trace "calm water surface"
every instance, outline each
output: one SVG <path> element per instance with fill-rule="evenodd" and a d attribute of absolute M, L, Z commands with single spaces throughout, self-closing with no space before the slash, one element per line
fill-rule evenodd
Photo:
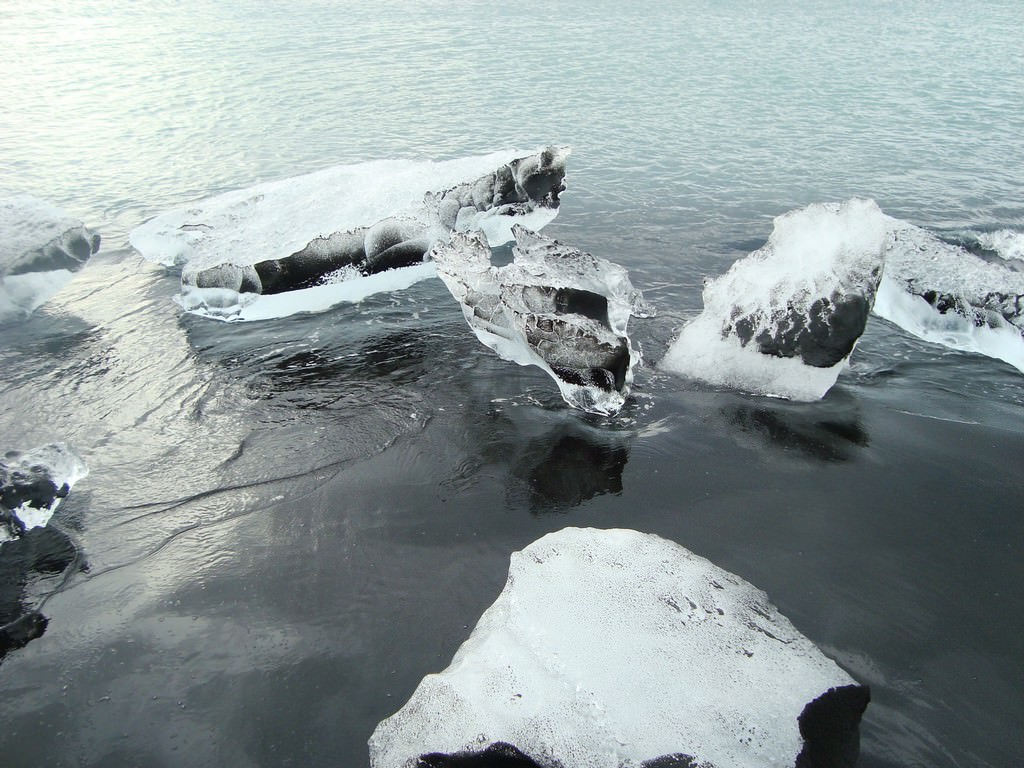
<path fill-rule="evenodd" d="M 634 528 L 668 537 L 761 587 L 804 634 L 874 691 L 862 729 L 862 766 L 1010 766 L 1024 757 L 1024 574 L 1020 565 L 1024 518 L 1024 377 L 1001 362 L 930 346 L 873 317 L 849 368 L 822 403 L 792 404 L 703 388 L 657 371 L 656 363 L 681 324 L 700 310 L 700 283 L 765 241 L 774 215 L 811 202 L 871 195 L 886 212 L 936 231 L 1024 229 L 1023 6 L 1015 2 L 790 3 L 785 11 L 737 0 L 715 3 L 287 3 L 254 9 L 190 0 L 173 3 L 0 3 L 0 194 L 30 192 L 64 207 L 103 233 L 105 247 L 62 293 L 23 324 L 0 328 L 0 432 L 5 450 L 65 439 L 91 466 L 50 526 L 0 550 L 0 619 L 38 608 L 51 620 L 46 634 L 0 663 L 0 753 L 4 766 L 366 765 L 368 734 L 405 702 L 423 675 L 443 668 L 505 583 L 509 553 L 565 525 Z M 609 421 L 567 411 L 545 374 L 501 362 L 474 340 L 439 280 L 320 315 L 233 327 L 179 314 L 176 275 L 144 262 L 127 245 L 127 231 L 158 212 L 214 193 L 339 164 L 379 158 L 446 158 L 553 142 L 573 145 L 563 211 L 547 233 L 624 265 L 660 314 L 633 326 L 648 360 L 625 412 Z"/>

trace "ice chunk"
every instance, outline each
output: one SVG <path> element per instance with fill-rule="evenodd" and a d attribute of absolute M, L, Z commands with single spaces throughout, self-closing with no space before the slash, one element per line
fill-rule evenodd
<path fill-rule="evenodd" d="M 814 204 L 775 218 L 774 229 L 765 246 L 734 264 L 725 275 L 705 282 L 703 314 L 684 327 L 660 364 L 661 368 L 714 384 L 751 392 L 799 400 L 820 399 L 835 382 L 865 327 L 882 273 L 884 249 L 893 219 L 883 214 L 872 200 L 853 199 L 841 204 Z"/>
<path fill-rule="evenodd" d="M 53 443 L 25 452 L 15 450 L 9 451 L 0 458 L 0 542 L 16 538 L 27 530 L 47 524 L 61 500 L 67 496 L 74 484 L 89 473 L 82 458 L 62 443 Z"/>
<path fill-rule="evenodd" d="M 506 359 L 522 365 L 536 365 L 552 375 L 564 399 L 571 405 L 598 414 L 613 414 L 621 408 L 627 396 L 640 355 L 631 343 L 626 330 L 629 316 L 646 316 L 651 312 L 622 267 L 515 225 L 511 229 L 516 241 L 511 265 L 493 267 L 488 240 L 480 233 L 454 233 L 450 241 L 436 245 L 430 254 L 444 283 L 462 307 L 465 318 L 480 341 Z"/>
<path fill-rule="evenodd" d="M 1006 229 L 1003 229 L 980 235 L 978 239 L 983 247 L 990 249 L 1005 260 L 1019 263 L 1018 269 L 1024 265 L 1024 232 L 1019 232 Z"/>
<path fill-rule="evenodd" d="M 28 315 L 60 290 L 99 248 L 101 238 L 62 210 L 31 196 L 0 199 L 0 321 Z"/>
<path fill-rule="evenodd" d="M 485 612 L 446 670 L 424 678 L 405 707 L 378 725 L 369 742 L 371 768 L 406 768 L 410 766 L 528 765 L 609 768 L 652 766 L 712 766 L 733 768 L 806 765 L 853 765 L 859 746 L 858 725 L 870 694 L 794 628 L 759 589 L 672 542 L 631 530 L 569 529 L 547 535 L 512 556 L 507 584 L 495 603 Z M 481 761 L 482 751 L 494 762 Z"/>
<path fill-rule="evenodd" d="M 922 229 L 905 222 L 895 227 L 886 255 L 886 266 L 874 308 L 875 313 L 923 339 L 957 349 L 976 352 L 1005 361 L 1024 372 L 1024 273 L 1013 268 L 1009 262 L 985 260 L 957 245 L 947 243 Z M 1013 259 L 1013 240 L 1008 232 L 992 242 L 1006 259 Z"/>
<path fill-rule="evenodd" d="M 395 269 L 412 268 L 416 280 L 435 273 L 421 268 L 431 245 L 446 239 L 453 230 L 482 229 L 494 245 L 511 239 L 510 226 L 518 220 L 541 228 L 556 216 L 563 188 L 568 149 L 548 148 L 529 156 L 508 152 L 439 163 L 391 161 L 339 167 L 221 195 L 155 218 L 131 232 L 131 243 L 148 259 L 182 266 L 182 306 L 189 311 L 231 321 L 278 316 L 280 312 L 313 311 L 366 296 L 367 286 L 355 289 L 347 283 Z M 263 296 L 316 289 L 314 296 L 295 296 L 286 301 L 266 302 Z M 377 291 L 394 283 L 385 280 L 371 283 Z M 397 279 L 398 284 L 410 284 L 408 276 Z"/>

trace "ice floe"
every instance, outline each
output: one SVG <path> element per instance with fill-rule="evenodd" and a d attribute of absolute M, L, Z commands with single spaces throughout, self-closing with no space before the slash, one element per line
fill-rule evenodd
<path fill-rule="evenodd" d="M 620 409 L 628 395 L 640 354 L 631 342 L 626 330 L 630 316 L 646 317 L 652 312 L 632 285 L 625 268 L 531 231 L 518 224 L 511 229 L 515 239 L 512 264 L 499 267 L 492 265 L 488 240 L 481 232 L 455 233 L 449 241 L 437 244 L 430 253 L 439 275 L 462 308 L 464 317 L 480 341 L 508 361 L 541 367 L 555 380 L 566 403 L 592 413 L 613 414 Z"/>
<path fill-rule="evenodd" d="M 57 293 L 88 261 L 100 247 L 100 237 L 64 211 L 36 198 L 27 196 L 0 199 L 0 321 L 25 317 Z"/>
<path fill-rule="evenodd" d="M 705 282 L 702 314 L 685 326 L 660 363 L 660 368 L 710 383 L 754 393 L 800 400 L 819 400 L 834 384 L 864 330 L 883 270 L 884 249 L 894 219 L 883 214 L 872 200 L 853 199 L 843 203 L 814 204 L 777 217 L 767 244 L 735 263 L 725 275 Z"/>
<path fill-rule="evenodd" d="M 671 541 L 632 530 L 568 529 L 547 535 L 512 556 L 506 587 L 443 672 L 427 675 L 401 710 L 378 725 L 369 742 L 371 768 L 504 765 L 586 768 L 675 767 L 852 766 L 859 749 L 859 722 L 870 694 L 796 630 L 759 589 Z"/>
<path fill-rule="evenodd" d="M 66 498 L 73 485 L 88 474 L 87 466 L 79 455 L 62 443 L 52 443 L 28 451 L 10 450 L 0 457 L 0 543 L 19 537 L 27 530 L 46 525 L 62 499 Z"/>
<path fill-rule="evenodd" d="M 886 254 L 886 267 L 874 307 L 875 313 L 927 341 L 1004 360 L 1024 372 L 1024 274 L 1011 263 L 1019 256 L 1020 240 L 1006 230 L 994 234 L 983 246 L 995 250 L 1001 259 L 984 259 L 959 245 L 946 242 L 925 230 L 901 221 L 894 229 Z"/>
<path fill-rule="evenodd" d="M 325 309 L 338 303 L 359 300 L 376 291 L 401 289 L 435 273 L 423 263 L 432 244 L 446 240 L 452 231 L 482 230 L 493 245 L 509 241 L 515 221 L 540 229 L 557 215 L 569 149 L 549 147 L 533 154 L 505 152 L 444 162 L 382 161 L 338 167 L 220 195 L 159 216 L 131 231 L 131 244 L 150 260 L 182 267 L 181 305 L 188 311 L 224 320 L 250 320 Z M 270 299 L 288 292 L 287 298 Z"/>
<path fill-rule="evenodd" d="M 1015 268 L 1019 270 L 1024 268 L 1024 233 L 1007 229 L 1002 229 L 992 232 L 980 234 L 978 238 L 980 244 L 985 248 L 991 250 L 1003 259 L 1014 263 Z"/>

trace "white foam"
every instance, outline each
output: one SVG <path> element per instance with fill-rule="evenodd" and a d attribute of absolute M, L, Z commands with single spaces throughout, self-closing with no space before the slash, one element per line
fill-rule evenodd
<path fill-rule="evenodd" d="M 88 469 L 83 459 L 75 452 L 62 443 L 53 443 L 27 451 L 12 450 L 0 457 L 0 484 L 7 486 L 16 486 L 38 479 L 51 481 L 59 491 L 65 485 L 70 489 L 76 483 L 88 475 Z M 28 501 L 8 510 L 16 516 L 25 530 L 46 526 L 63 497 L 56 495 L 48 506 L 34 506 Z M 14 534 L 6 525 L 0 525 L 0 542 L 13 538 Z"/>
<path fill-rule="evenodd" d="M 683 753 L 695 757 L 694 763 L 741 768 L 792 766 L 802 746 L 797 719 L 805 705 L 831 688 L 855 682 L 795 629 L 759 589 L 672 542 L 631 530 L 568 529 L 547 535 L 512 556 L 507 584 L 443 672 L 425 676 L 406 706 L 378 726 L 369 742 L 371 768 L 407 768 L 421 754 L 479 751 L 498 741 L 509 742 L 540 764 L 593 768 L 622 768 L 661 756 Z"/>
<path fill-rule="evenodd" d="M 660 368 L 717 385 L 755 393 L 800 400 L 819 400 L 835 382 L 848 360 L 848 356 L 828 368 L 805 365 L 798 357 L 784 358 L 761 353 L 755 341 L 744 344 L 728 330 L 739 317 L 751 317 L 755 323 L 754 336 L 763 331 L 772 332 L 777 317 L 792 308 L 806 316 L 813 301 L 836 294 L 857 293 L 871 302 L 882 264 L 882 251 L 893 219 L 883 214 L 873 201 L 854 199 L 841 204 L 815 204 L 777 217 L 767 245 L 736 262 L 724 276 L 706 282 L 703 294 L 704 310 L 698 318 L 683 328 L 660 364 Z"/>

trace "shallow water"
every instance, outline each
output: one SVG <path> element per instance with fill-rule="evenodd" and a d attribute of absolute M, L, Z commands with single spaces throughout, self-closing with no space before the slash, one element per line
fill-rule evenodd
<path fill-rule="evenodd" d="M 43 611 L 48 631 L 0 663 L 0 751 L 5 765 L 366 765 L 366 740 L 377 722 L 401 707 L 424 674 L 442 669 L 504 584 L 509 553 L 565 525 L 633 528 L 666 536 L 762 588 L 803 633 L 873 690 L 862 730 L 862 766 L 1006 766 L 1024 754 L 1021 521 L 1024 378 L 1008 364 L 927 344 L 874 317 L 839 383 L 820 404 L 796 404 L 709 389 L 658 371 L 656 364 L 681 324 L 700 310 L 700 282 L 765 242 L 773 216 L 810 202 L 871 195 L 885 212 L 936 231 L 1024 229 L 1018 160 L 1024 155 L 1024 54 L 1019 3 L 989 2 L 966 13 L 955 3 L 799 4 L 785 15 L 740 2 L 663 7 L 610 4 L 304 3 L 245 12 L 202 1 L 133 7 L 101 2 L 0 7 L 0 69 L 9 85 L 0 119 L 0 193 L 30 192 L 65 207 L 104 235 L 104 248 L 65 290 L 26 321 L 1 328 L 0 431 L 7 449 L 67 440 L 91 467 L 47 528 L 0 549 L 0 609 Z M 545 233 L 624 265 L 659 315 L 630 325 L 647 357 L 626 410 L 610 421 L 568 411 L 545 374 L 504 363 L 476 342 L 438 279 L 318 315 L 231 326 L 180 314 L 177 274 L 144 262 L 127 245 L 127 231 L 155 213 L 214 193 L 341 163 L 392 157 L 452 157 L 552 142 L 573 145 L 562 211 Z"/>

